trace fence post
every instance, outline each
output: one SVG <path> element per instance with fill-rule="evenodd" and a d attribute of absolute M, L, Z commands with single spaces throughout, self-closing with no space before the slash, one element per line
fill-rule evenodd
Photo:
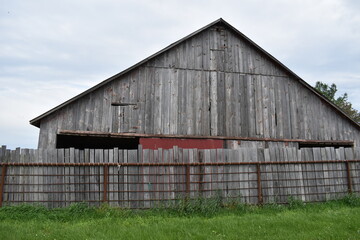
<path fill-rule="evenodd" d="M 103 202 L 107 202 L 107 195 L 108 179 L 108 165 L 104 165 L 104 172 L 103 187 Z"/>
<path fill-rule="evenodd" d="M 185 187 L 186 194 L 186 198 L 189 198 L 190 196 L 190 165 L 188 164 L 186 164 L 186 188 Z"/>
<path fill-rule="evenodd" d="M 0 207 L 2 207 L 3 199 L 3 195 L 4 189 L 5 179 L 7 171 L 7 165 L 2 165 L 1 179 L 0 188 Z"/>
<path fill-rule="evenodd" d="M 262 188 L 261 180 L 261 176 L 260 165 L 259 163 L 256 164 L 257 170 L 257 182 L 258 190 L 257 188 L 258 192 L 258 202 L 259 204 L 263 204 Z"/>
<path fill-rule="evenodd" d="M 352 192 L 352 179 L 351 175 L 350 162 L 348 161 L 345 162 L 346 166 L 347 177 L 348 193 L 351 194 Z"/>

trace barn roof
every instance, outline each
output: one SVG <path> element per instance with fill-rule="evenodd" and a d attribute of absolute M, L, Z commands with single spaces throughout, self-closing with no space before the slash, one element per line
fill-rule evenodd
<path fill-rule="evenodd" d="M 287 73 L 298 81 L 305 87 L 315 94 L 320 98 L 327 104 L 334 108 L 335 111 L 342 115 L 353 124 L 360 129 L 360 125 L 348 116 L 338 107 L 326 98 L 320 93 L 315 89 L 278 60 L 242 33 L 224 20 L 221 18 L 194 32 L 187 36 L 173 43 L 156 53 L 150 56 L 134 65 L 119 73 L 105 80 L 85 91 L 76 96 L 53 108 L 39 116 L 29 121 L 31 124 L 37 127 L 40 127 L 41 118 L 42 119 L 64 107 L 82 97 L 92 92 L 106 84 L 112 81 L 136 68 L 142 65 L 163 53 L 173 48 L 192 37 L 204 31 L 217 24 L 222 24 L 226 27 L 232 31 L 238 36 L 249 43 L 253 47 L 261 52 L 269 58 Z"/>

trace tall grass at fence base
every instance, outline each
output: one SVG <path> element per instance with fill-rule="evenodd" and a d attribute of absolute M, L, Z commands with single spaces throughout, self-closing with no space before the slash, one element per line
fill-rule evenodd
<path fill-rule="evenodd" d="M 40 205 L 33 205 L 25 204 L 13 206 L 5 206 L 0 209 L 0 220 L 4 220 L 9 219 L 22 221 L 31 220 L 44 220 L 67 221 L 71 221 L 107 218 L 129 218 L 133 217 L 157 215 L 166 216 L 197 216 L 210 217 L 222 214 L 232 214 L 239 215 L 251 213 L 276 213 L 287 210 L 314 211 L 319 211 L 328 208 L 338 208 L 343 206 L 352 207 L 360 207 L 360 196 L 355 194 L 350 194 L 336 200 L 332 200 L 322 203 L 305 203 L 293 197 L 288 197 L 288 204 L 279 204 L 273 203 L 261 205 L 251 205 L 243 203 L 240 199 L 235 199 L 231 201 L 225 201 L 217 196 L 209 198 L 204 198 L 200 197 L 188 199 L 183 199 L 178 201 L 172 205 L 166 205 L 151 209 L 145 210 L 135 210 L 113 207 L 105 203 L 98 207 L 89 206 L 87 203 L 76 203 L 64 208 L 57 208 L 49 209 Z"/>

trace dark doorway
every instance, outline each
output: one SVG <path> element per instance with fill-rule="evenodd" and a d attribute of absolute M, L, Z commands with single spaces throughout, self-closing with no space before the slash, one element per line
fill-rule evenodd
<path fill-rule="evenodd" d="M 122 138 L 100 137 L 84 136 L 62 135 L 57 135 L 56 148 L 65 148 L 86 149 L 84 148 L 93 149 L 111 149 L 115 148 L 124 149 L 137 149 L 139 144 L 139 138 L 135 137 L 129 138 Z"/>

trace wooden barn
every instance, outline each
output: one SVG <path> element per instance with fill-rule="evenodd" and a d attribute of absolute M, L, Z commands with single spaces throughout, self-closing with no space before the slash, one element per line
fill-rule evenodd
<path fill-rule="evenodd" d="M 218 148 L 259 147 L 266 148 L 270 146 L 317 147 L 349 147 L 360 146 L 360 126 L 298 76 L 276 59 L 224 20 L 219 19 L 178 41 L 131 67 L 117 74 L 30 121 L 32 125 L 40 128 L 38 149 L 70 148 L 81 149 L 92 148 L 111 149 L 115 147 L 121 149 L 137 149 L 140 143 L 144 149 L 167 149 L 173 147 L 207 149 Z"/>
<path fill-rule="evenodd" d="M 172 44 L 144 60 L 30 121 L 32 125 L 40 128 L 38 149 L 22 149 L 10 150 L 3 146 L 0 150 L 0 204 L 39 203 L 49 207 L 62 207 L 77 202 L 86 202 L 95 206 L 105 201 L 114 206 L 132 208 L 148 208 L 156 206 L 172 206 L 182 199 L 210 198 L 216 196 L 225 201 L 232 200 L 257 204 L 278 202 L 285 203 L 291 196 L 307 202 L 323 201 L 340 197 L 350 193 L 360 194 L 360 126 L 289 69 L 225 21 L 220 19 Z"/>

